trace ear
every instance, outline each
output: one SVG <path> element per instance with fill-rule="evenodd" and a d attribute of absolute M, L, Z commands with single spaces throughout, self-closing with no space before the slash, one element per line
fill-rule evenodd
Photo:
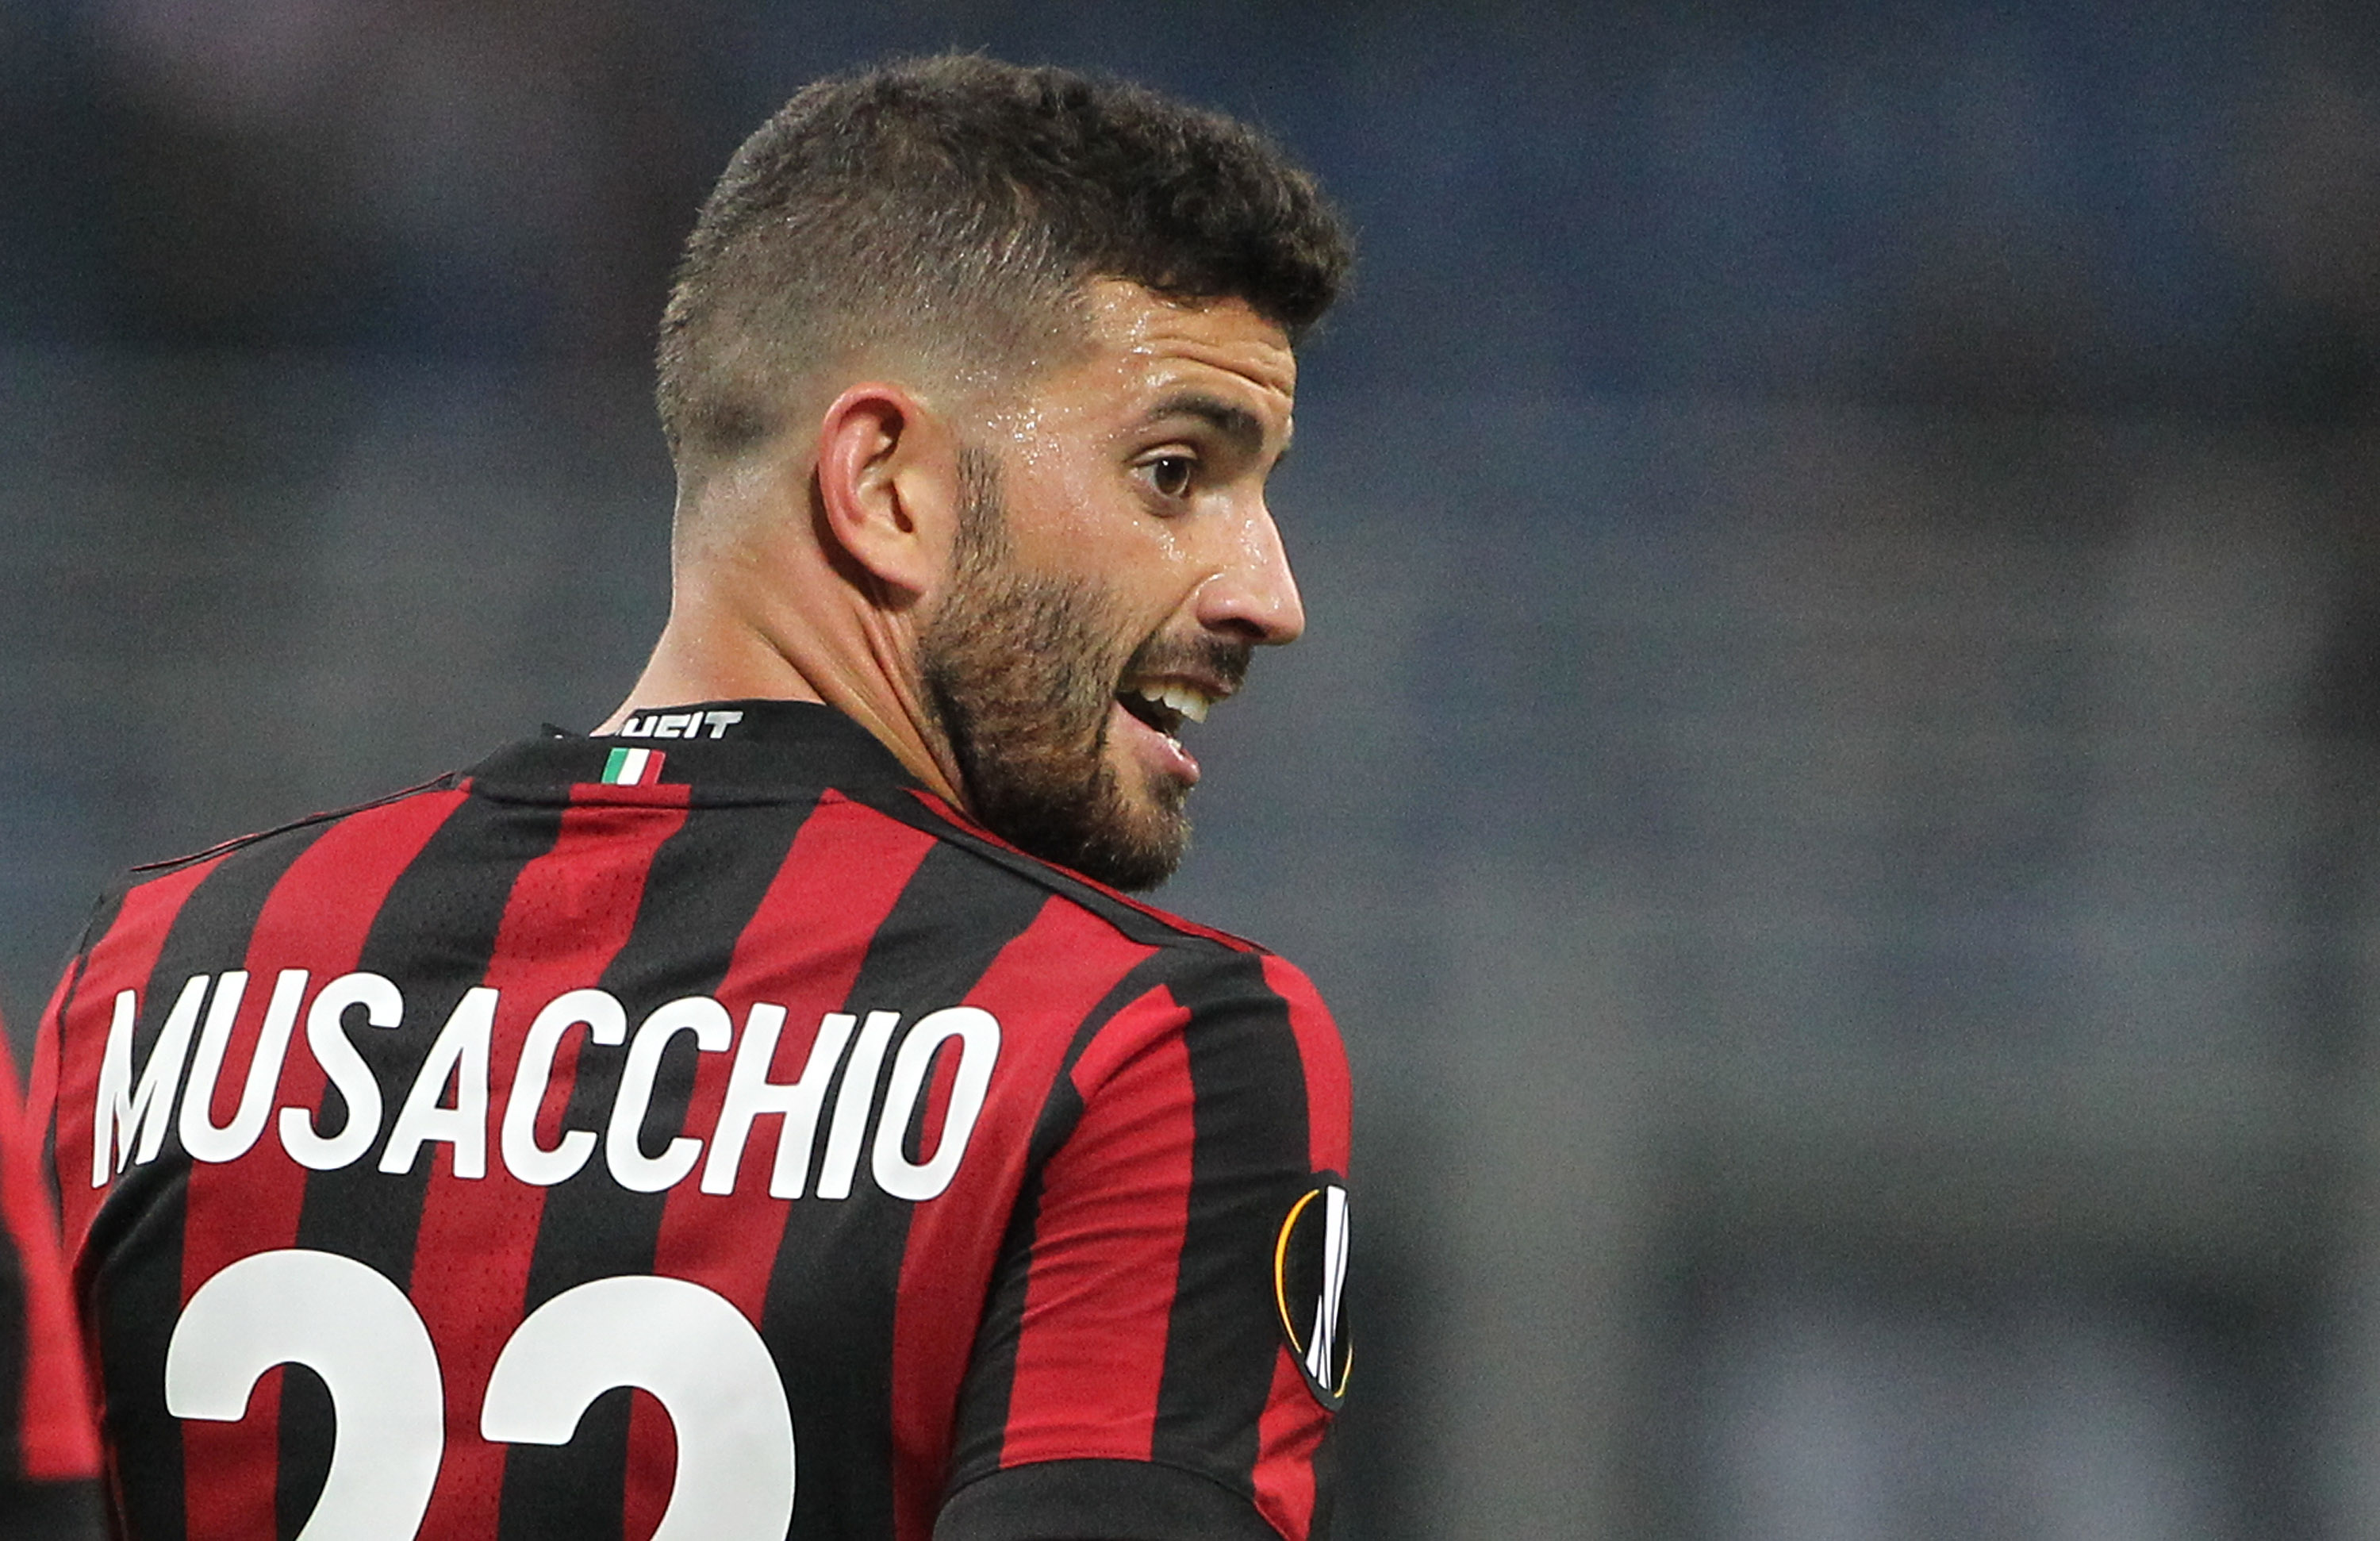
<path fill-rule="evenodd" d="M 828 408 L 820 423 L 816 475 L 822 535 L 842 557 L 875 579 L 889 601 L 909 602 L 934 588 L 946 570 L 955 531 L 959 493 L 957 442 L 950 428 L 907 390 L 894 383 L 868 382 L 848 387 Z"/>

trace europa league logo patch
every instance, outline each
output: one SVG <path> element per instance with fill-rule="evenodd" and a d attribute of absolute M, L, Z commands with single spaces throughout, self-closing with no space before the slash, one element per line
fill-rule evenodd
<path fill-rule="evenodd" d="M 1330 1174 L 1318 1174 L 1317 1184 L 1292 1206 L 1279 1232 L 1274 1258 L 1275 1294 L 1283 1333 L 1309 1387 L 1323 1406 L 1335 1412 L 1344 1401 L 1353 1357 L 1342 1308 L 1348 1257 L 1348 1195 L 1345 1186 Z"/>

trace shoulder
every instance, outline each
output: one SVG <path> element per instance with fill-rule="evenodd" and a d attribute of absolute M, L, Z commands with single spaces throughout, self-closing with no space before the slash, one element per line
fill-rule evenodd
<path fill-rule="evenodd" d="M 138 865 L 126 871 L 103 898 L 119 899 L 153 888 L 171 889 L 229 861 L 269 859 L 274 855 L 304 848 L 334 826 L 353 824 L 360 828 L 397 822 L 408 812 L 418 813 L 458 801 L 468 790 L 468 779 L 461 772 L 448 772 L 431 780 L 363 803 L 311 813 L 264 829 L 231 837 L 201 849 Z"/>
<path fill-rule="evenodd" d="M 1022 851 L 973 824 L 929 795 L 911 793 L 877 807 L 933 834 L 941 845 L 1011 888 L 1025 903 L 1072 917 L 1071 930 L 1097 932 L 1104 939 L 1146 952 L 1146 961 L 1135 975 L 1184 1010 L 1207 1018 L 1250 1011 L 1294 1018 L 1301 1026 L 1335 1045 L 1337 1037 L 1320 994 L 1305 971 L 1262 944 L 1173 913 Z"/>
<path fill-rule="evenodd" d="M 1121 937 L 1150 946 L 1168 949 L 1185 958 L 1212 954 L 1272 955 L 1260 944 L 1160 908 L 1017 848 L 969 820 L 935 796 L 913 789 L 870 802 L 878 811 L 924 831 L 988 868 L 1004 873 L 1024 892 L 1043 899 L 1054 898 L 1092 917 Z"/>
<path fill-rule="evenodd" d="M 1336 1121 L 1344 1117 L 1348 1073 L 1337 1026 L 1313 981 L 1301 968 L 1263 945 L 1158 907 L 1019 850 L 975 825 L 929 795 L 907 793 L 871 804 L 878 811 L 932 834 L 941 848 L 1038 913 L 1019 940 L 1046 976 L 1098 966 L 1110 983 L 1099 1006 L 1081 1018 L 1068 1060 L 1069 1077 L 1085 1096 L 1150 1052 L 1189 1052 L 1211 1085 L 1263 1077 L 1267 1064 L 1289 1073 L 1289 1086 L 1303 1085 L 1321 1116 Z"/>
<path fill-rule="evenodd" d="M 60 1002 L 73 995 L 95 965 L 106 976 L 144 974 L 168 935 L 210 929 L 208 917 L 227 909 L 246 916 L 307 852 L 319 850 L 331 859 L 387 847 L 415 849 L 467 795 L 465 778 L 451 774 L 367 803 L 308 815 L 272 828 L 238 836 L 192 853 L 133 867 L 99 894 L 61 986 Z M 335 831 L 340 837 L 328 848 L 322 843 Z M 237 916 L 224 924 L 237 927 Z"/>

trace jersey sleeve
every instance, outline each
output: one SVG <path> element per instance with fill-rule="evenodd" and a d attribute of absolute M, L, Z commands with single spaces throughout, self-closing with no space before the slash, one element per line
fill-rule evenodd
<path fill-rule="evenodd" d="M 1137 998 L 1093 1032 L 1052 1098 L 1062 1132 L 1026 1184 L 1007 1233 L 961 1401 L 948 1499 L 934 1533 L 938 1541 L 1038 1541 L 1070 1535 L 1113 1541 L 1307 1541 L 1327 1535 L 1330 1500 L 1329 1432 L 1345 1388 L 1346 1340 L 1339 1304 L 1345 1271 L 1348 1089 L 1343 1052 L 1326 1009 L 1301 973 L 1275 957 L 1215 950 Z"/>
<path fill-rule="evenodd" d="M 0 1535 L 31 1541 L 95 1541 L 101 1533 L 98 1447 L 54 1217 L 41 1169 L 38 1130 L 18 1102 L 14 1073 L 0 1035 Z"/>

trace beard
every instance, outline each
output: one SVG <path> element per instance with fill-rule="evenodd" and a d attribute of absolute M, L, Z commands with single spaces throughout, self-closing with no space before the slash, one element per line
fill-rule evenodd
<path fill-rule="evenodd" d="M 951 591 L 920 634 L 919 672 L 926 697 L 958 769 L 970 811 L 987 829 L 1028 853 L 1124 891 L 1153 888 L 1173 874 L 1189 844 L 1188 785 L 1164 777 L 1135 798 L 1108 757 L 1110 715 L 1121 680 L 1190 661 L 1234 685 L 1245 673 L 1251 649 L 1207 637 L 1188 644 L 1148 637 L 1126 652 L 1113 595 L 1088 577 L 1025 572 L 1014 558 L 995 461 L 971 449 L 959 459 L 963 493 Z"/>

